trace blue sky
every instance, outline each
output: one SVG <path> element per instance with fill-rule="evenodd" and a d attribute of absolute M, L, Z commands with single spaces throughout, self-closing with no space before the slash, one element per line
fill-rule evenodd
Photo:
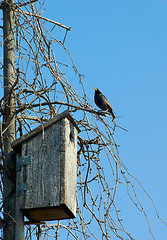
<path fill-rule="evenodd" d="M 88 96 L 95 108 L 94 99 L 94 91 L 93 86 L 99 88 L 108 99 L 113 107 L 116 117 L 117 124 L 129 130 L 128 132 L 118 129 L 116 130 L 115 137 L 118 145 L 120 143 L 120 152 L 122 160 L 128 168 L 129 172 L 135 176 L 142 184 L 153 200 L 157 208 L 159 215 L 167 222 L 167 129 L 167 114 L 166 110 L 167 96 L 167 0 L 149 0 L 141 1 L 133 0 L 75 1 L 77 0 L 66 1 L 46 0 L 44 7 L 45 9 L 43 16 L 72 28 L 71 32 L 68 33 L 65 44 L 79 70 L 84 76 L 83 80 Z M 119 189 L 118 200 L 123 213 L 128 220 L 124 223 L 130 233 L 134 236 L 136 240 L 152 240 L 144 217 L 128 201 L 125 193 Z M 154 210 L 148 197 L 144 194 L 136 183 L 136 187 L 149 219 L 154 235 L 157 240 L 162 240 L 166 239 L 167 233 L 167 227 L 158 220 Z M 65 56 L 56 52 L 57 61 L 65 63 Z M 75 82 L 74 76 L 68 79 L 71 83 Z"/>
<path fill-rule="evenodd" d="M 91 99 L 93 104 L 94 87 L 100 88 L 112 105 L 116 115 L 118 124 L 128 129 L 127 133 L 118 129 L 116 135 L 117 143 L 121 145 L 120 151 L 122 159 L 132 174 L 139 179 L 154 201 L 160 215 L 163 219 L 167 221 L 167 209 L 166 205 L 167 199 L 167 132 L 167 115 L 166 111 L 167 93 L 167 1 L 163 0 L 149 0 L 141 1 L 133 0 L 79 1 L 74 0 L 68 1 L 59 1 L 51 0 L 46 2 L 44 16 L 68 26 L 72 27 L 72 31 L 68 33 L 66 41 L 66 47 L 70 52 L 79 70 L 84 76 L 84 83 L 86 87 L 88 97 Z M 147 239 L 152 239 L 144 219 L 132 206 L 132 209 L 127 208 L 126 214 L 129 215 L 129 220 L 126 224 L 130 232 L 135 233 L 136 240 Z M 143 203 L 149 215 L 151 225 L 157 240 L 165 240 L 167 233 L 167 228 L 157 219 L 150 202 L 145 196 L 141 193 Z M 119 204 L 124 206 L 126 210 L 126 200 Z"/>

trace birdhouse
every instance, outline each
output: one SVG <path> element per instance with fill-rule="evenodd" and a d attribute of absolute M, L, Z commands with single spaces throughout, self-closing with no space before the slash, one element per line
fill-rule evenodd
<path fill-rule="evenodd" d="M 23 136 L 13 142 L 12 146 L 16 154 L 16 194 L 19 199 L 20 207 L 26 217 L 31 221 L 40 221 L 74 218 L 76 215 L 76 195 L 77 173 L 77 135 L 80 131 L 72 117 L 67 110 L 65 111 Z"/>

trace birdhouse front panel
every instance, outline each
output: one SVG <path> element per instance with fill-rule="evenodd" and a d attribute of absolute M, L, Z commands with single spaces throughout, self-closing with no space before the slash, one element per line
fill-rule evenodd
<path fill-rule="evenodd" d="M 53 125 L 53 119 L 51 125 L 43 126 L 38 134 L 29 136 L 22 141 L 20 139 L 20 147 L 18 148 L 18 140 L 15 146 L 16 147 L 21 150 L 17 153 L 17 165 L 20 168 L 17 172 L 17 176 L 19 184 L 17 192 L 20 197 L 20 207 L 23 211 L 28 219 L 32 221 L 51 220 L 70 218 L 75 217 L 76 211 L 76 202 L 77 158 L 77 136 L 78 130 L 68 113 L 68 115 L 58 120 Z"/>

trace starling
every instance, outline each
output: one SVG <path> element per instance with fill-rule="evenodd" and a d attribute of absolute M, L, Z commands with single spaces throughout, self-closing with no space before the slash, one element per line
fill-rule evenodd
<path fill-rule="evenodd" d="M 95 104 L 101 109 L 107 112 L 107 111 L 110 112 L 113 118 L 114 120 L 115 118 L 115 116 L 113 112 L 113 109 L 110 104 L 106 97 L 105 97 L 99 89 L 95 88 L 94 87 L 95 91 L 95 97 L 94 95 Z"/>

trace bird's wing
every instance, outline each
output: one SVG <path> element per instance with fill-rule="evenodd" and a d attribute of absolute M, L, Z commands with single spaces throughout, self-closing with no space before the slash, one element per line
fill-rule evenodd
<path fill-rule="evenodd" d="M 107 99 L 106 97 L 106 102 L 108 109 L 111 114 L 114 120 L 115 117 L 112 106 L 111 105 Z"/>

